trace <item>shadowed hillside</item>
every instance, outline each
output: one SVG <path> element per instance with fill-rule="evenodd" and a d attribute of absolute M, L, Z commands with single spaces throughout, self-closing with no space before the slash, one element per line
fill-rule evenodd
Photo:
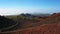
<path fill-rule="evenodd" d="M 6 30 L 10 29 L 16 25 L 18 23 L 16 23 L 11 19 L 9 19 L 3 16 L 0 16 L 0 31 Z"/>

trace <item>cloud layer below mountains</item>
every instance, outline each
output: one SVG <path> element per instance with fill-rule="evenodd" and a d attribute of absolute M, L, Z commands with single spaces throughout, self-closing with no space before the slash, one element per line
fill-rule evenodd
<path fill-rule="evenodd" d="M 51 13 L 60 12 L 60 9 L 30 9 L 18 8 L 0 8 L 0 15 L 17 15 L 23 13 L 33 13 L 31 14 L 36 13 Z"/>

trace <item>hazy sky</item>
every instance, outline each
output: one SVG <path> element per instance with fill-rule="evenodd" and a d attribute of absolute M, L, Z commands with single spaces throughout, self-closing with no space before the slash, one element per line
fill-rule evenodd
<path fill-rule="evenodd" d="M 60 12 L 60 0 L 0 0 L 0 15 L 10 15 L 23 13 L 49 13 Z"/>

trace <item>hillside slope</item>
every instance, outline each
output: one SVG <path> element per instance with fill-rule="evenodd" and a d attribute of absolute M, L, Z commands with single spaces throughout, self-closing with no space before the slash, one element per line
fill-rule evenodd
<path fill-rule="evenodd" d="M 55 23 L 59 23 L 60 21 L 60 13 L 59 13 L 52 15 L 45 19 L 41 18 L 38 18 L 34 17 L 36 18 L 31 18 L 20 16 L 21 15 L 15 16 L 10 16 L 7 18 L 9 18 L 18 22 L 20 25 L 17 25 L 21 28 L 23 28 L 34 27 L 39 26 L 45 24 Z"/>
<path fill-rule="evenodd" d="M 15 33 L 15 34 L 17 33 L 20 34 L 21 33 L 21 34 L 31 34 L 32 33 L 32 34 L 37 34 L 38 33 L 38 34 L 60 34 L 60 13 L 54 14 L 54 15 L 49 16 L 48 18 L 45 19 L 37 19 L 37 18 L 26 18 L 27 17 L 19 16 L 17 18 L 15 17 L 17 20 L 19 24 L 20 25 L 16 26 L 16 29 L 13 28 L 13 29 L 10 30 L 10 31 L 14 31 L 13 33 Z M 15 32 L 14 30 L 16 30 Z M 45 29 L 45 28 L 47 28 Z M 18 19 L 17 18 L 18 18 Z M 46 24 L 46 25 L 45 25 Z M 12 33 L 11 34 L 12 34 Z"/>

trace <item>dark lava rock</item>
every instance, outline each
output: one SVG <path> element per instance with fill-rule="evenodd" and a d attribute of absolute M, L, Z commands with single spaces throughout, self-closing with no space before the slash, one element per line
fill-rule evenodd
<path fill-rule="evenodd" d="M 0 31 L 5 30 L 11 29 L 13 27 L 17 25 L 17 23 L 12 20 L 7 18 L 3 16 L 0 16 Z"/>

